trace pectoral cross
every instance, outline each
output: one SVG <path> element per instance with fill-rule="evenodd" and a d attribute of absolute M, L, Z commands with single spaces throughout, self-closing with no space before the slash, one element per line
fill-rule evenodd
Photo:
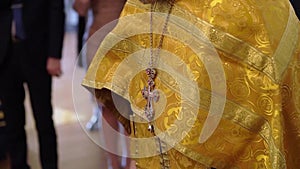
<path fill-rule="evenodd" d="M 154 133 L 154 128 L 151 122 L 153 121 L 155 116 L 155 112 L 154 108 L 153 101 L 157 102 L 159 99 L 159 93 L 155 88 L 154 90 L 155 84 L 154 80 L 156 76 L 156 72 L 155 69 L 151 68 L 146 69 L 146 71 L 149 78 L 147 84 L 148 82 L 148 86 L 143 88 L 142 93 L 143 97 L 147 100 L 147 103 L 145 107 L 145 115 L 149 123 L 148 130 L 153 133 Z"/>

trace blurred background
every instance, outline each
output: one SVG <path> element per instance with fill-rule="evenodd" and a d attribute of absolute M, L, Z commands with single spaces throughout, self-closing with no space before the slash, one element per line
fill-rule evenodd
<path fill-rule="evenodd" d="M 77 99 L 77 104 L 80 104 L 82 110 L 87 111 L 79 113 L 82 124 L 79 123 L 73 104 L 72 93 L 72 83 L 74 68 L 79 76 L 83 77 L 85 73 L 85 69 L 82 65 L 82 58 L 78 59 L 78 35 L 78 28 L 79 18 L 76 12 L 72 8 L 73 0 L 65 0 L 66 26 L 66 30 L 64 40 L 62 63 L 63 75 L 58 78 L 53 78 L 53 89 L 52 100 L 54 111 L 54 119 L 58 138 L 59 168 L 66 169 L 102 169 L 107 168 L 107 160 L 106 158 L 107 154 L 94 142 L 89 138 L 88 134 L 98 136 L 101 129 L 89 131 L 85 129 L 86 122 L 90 120 L 92 114 L 93 108 L 91 101 L 91 95 L 84 89 L 80 90 L 76 95 L 81 97 Z M 37 135 L 28 96 L 26 92 L 26 129 L 27 135 L 29 164 L 32 169 L 42 169 L 39 161 L 38 142 Z M 0 160 L 0 169 L 9 169 L 8 162 L 9 158 L 4 160 Z M 80 86 L 80 78 L 75 78 L 77 85 Z"/>

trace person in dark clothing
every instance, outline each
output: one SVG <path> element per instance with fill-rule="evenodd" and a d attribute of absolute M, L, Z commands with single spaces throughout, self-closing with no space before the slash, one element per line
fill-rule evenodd
<path fill-rule="evenodd" d="M 10 36 L 11 28 L 11 20 L 12 16 L 10 8 L 11 4 L 11 0 L 1 0 L 0 3 L 0 28 L 1 26 L 0 33 L 0 66 L 2 66 L 2 65 L 8 54 L 9 42 L 10 42 L 11 34 Z M 1 71 L 1 68 L 0 69 Z"/>
<path fill-rule="evenodd" d="M 64 0 L 15 0 L 12 5 L 13 15 L 13 31 L 12 53 L 4 61 L 2 68 L 1 78 L 2 104 L 6 117 L 7 130 L 9 142 L 9 152 L 11 165 L 11 169 L 29 169 L 27 162 L 27 152 L 26 133 L 24 128 L 25 124 L 25 110 L 24 106 L 25 92 L 23 84 L 26 83 L 30 96 L 31 105 L 38 135 L 41 165 L 43 169 L 58 169 L 57 140 L 56 133 L 52 116 L 53 113 L 51 101 L 51 88 L 52 76 L 61 76 L 61 70 L 60 62 L 62 50 L 64 31 L 64 22 L 65 18 L 64 9 Z"/>
<path fill-rule="evenodd" d="M 8 57 L 10 40 L 11 36 L 11 22 L 12 14 L 10 8 L 11 4 L 11 0 L 1 0 L 0 3 L 0 28 L 1 26 L 0 33 L 0 76 L 1 78 L 2 71 L 2 67 L 5 60 Z M 5 117 L 4 113 L 2 109 L 2 93 L 0 89 L 0 161 L 6 159 L 7 135 L 6 137 L 5 126 L 6 126 Z"/>

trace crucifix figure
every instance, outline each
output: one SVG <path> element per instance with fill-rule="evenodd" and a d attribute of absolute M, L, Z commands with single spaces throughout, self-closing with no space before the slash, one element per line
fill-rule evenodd
<path fill-rule="evenodd" d="M 154 128 L 152 124 L 151 125 L 151 121 L 153 121 L 155 115 L 155 111 L 153 105 L 153 101 L 157 102 L 159 99 L 159 92 L 155 89 L 154 88 L 155 84 L 154 80 L 156 76 L 156 72 L 155 69 L 151 68 L 146 69 L 146 71 L 149 78 L 147 84 L 148 82 L 148 86 L 143 88 L 142 93 L 143 97 L 147 100 L 147 103 L 145 107 L 145 114 L 149 123 L 149 125 L 148 130 L 153 133 L 154 132 Z"/>

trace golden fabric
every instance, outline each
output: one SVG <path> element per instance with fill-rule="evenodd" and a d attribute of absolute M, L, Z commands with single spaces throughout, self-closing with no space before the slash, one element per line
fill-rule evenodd
<path fill-rule="evenodd" d="M 168 143 L 166 147 L 172 148 L 166 153 L 171 168 L 205 168 L 214 167 L 218 169 L 295 169 L 300 167 L 300 68 L 299 23 L 290 5 L 288 0 L 177 0 L 171 14 L 182 19 L 171 18 L 167 30 L 170 36 L 165 36 L 162 49 L 157 63 L 159 67 L 156 82 L 156 88 L 160 90 L 161 97 L 158 103 L 158 108 L 164 107 L 164 109 L 156 109 L 157 118 L 154 123 L 161 140 Z M 136 139 L 132 145 L 132 154 L 136 159 L 138 168 L 160 168 L 160 156 L 145 157 L 149 152 L 158 150 L 155 140 L 147 130 L 148 126 L 143 119 L 143 109 L 146 102 L 142 96 L 141 91 L 147 83 L 147 77 L 143 70 L 148 66 L 149 56 L 149 20 L 138 14 L 150 11 L 150 4 L 146 5 L 137 0 L 128 0 L 122 12 L 122 18 L 116 27 L 106 38 L 101 45 L 83 81 L 84 86 L 96 89 L 98 94 L 105 88 L 110 90 L 128 100 L 134 113 L 135 119 L 141 121 L 132 125 L 132 130 L 128 129 L 129 123 L 119 111 L 119 118 L 134 138 L 150 138 L 145 141 L 149 146 L 145 147 L 141 140 Z M 216 54 L 220 58 L 226 79 L 226 101 L 222 117 L 218 126 L 211 136 L 203 143 L 199 143 L 199 138 L 210 109 L 220 105 L 211 105 L 213 97 L 211 79 L 219 80 L 218 74 L 211 74 L 206 69 L 207 60 Z M 167 13 L 170 7 L 168 1 L 158 1 L 155 7 L 156 12 Z M 165 15 L 159 14 L 164 17 L 154 17 L 154 24 L 163 26 L 165 22 Z M 154 32 L 154 45 L 157 46 L 161 36 L 158 32 Z M 99 100 L 112 100 L 103 94 Z M 195 27 L 208 39 L 205 39 L 196 32 Z M 214 84 L 217 94 L 221 87 Z M 198 51 L 193 50 L 196 43 Z M 206 40 L 211 43 L 214 48 L 209 45 Z M 173 140 L 168 138 L 181 138 Z M 193 88 L 196 83 L 197 89 Z"/>

